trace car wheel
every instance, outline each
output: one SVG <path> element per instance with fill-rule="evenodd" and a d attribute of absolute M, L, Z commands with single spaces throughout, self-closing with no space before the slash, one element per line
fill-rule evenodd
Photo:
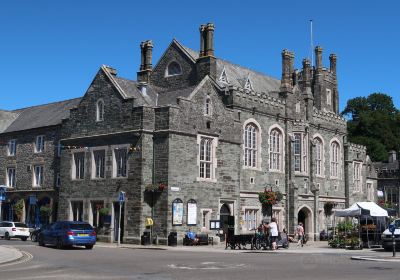
<path fill-rule="evenodd" d="M 27 241 L 27 237 L 21 237 L 22 242 L 23 241 Z"/>
<path fill-rule="evenodd" d="M 38 239 L 38 245 L 41 246 L 45 246 L 45 244 L 42 239 L 41 237 L 36 238 Z"/>
<path fill-rule="evenodd" d="M 88 249 L 93 249 L 94 245 L 85 245 L 85 248 Z"/>
<path fill-rule="evenodd" d="M 6 232 L 4 237 L 6 240 L 10 240 L 10 236 L 8 232 Z"/>
<path fill-rule="evenodd" d="M 63 246 L 62 242 L 60 238 L 58 238 L 57 241 L 56 245 L 57 249 L 62 249 L 63 247 Z"/>
<path fill-rule="evenodd" d="M 33 242 L 37 242 L 38 239 L 36 234 L 32 234 L 31 237 L 31 241 Z"/>

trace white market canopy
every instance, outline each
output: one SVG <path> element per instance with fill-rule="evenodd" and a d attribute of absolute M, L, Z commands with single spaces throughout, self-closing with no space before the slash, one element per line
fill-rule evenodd
<path fill-rule="evenodd" d="M 355 217 L 363 215 L 369 215 L 375 217 L 388 217 L 388 211 L 384 209 L 375 203 L 373 202 L 356 202 L 350 207 L 346 209 L 340 210 L 335 211 L 335 216 L 340 217 Z"/>

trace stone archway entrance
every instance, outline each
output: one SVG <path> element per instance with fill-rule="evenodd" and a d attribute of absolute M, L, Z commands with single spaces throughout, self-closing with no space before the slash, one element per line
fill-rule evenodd
<path fill-rule="evenodd" d="M 306 235 L 309 239 L 312 236 L 313 232 L 313 223 L 312 210 L 309 208 L 305 206 L 302 206 L 298 212 L 298 223 L 302 222 L 304 229 L 304 231 Z"/>
<path fill-rule="evenodd" d="M 220 211 L 220 219 L 223 233 L 220 239 L 221 241 L 225 241 L 225 236 L 232 234 L 232 230 L 234 234 L 234 217 L 231 213 L 230 206 L 225 203 L 221 206 Z"/>

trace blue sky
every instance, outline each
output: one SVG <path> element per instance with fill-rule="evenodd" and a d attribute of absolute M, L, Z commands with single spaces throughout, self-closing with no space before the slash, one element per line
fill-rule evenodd
<path fill-rule="evenodd" d="M 392 96 L 396 106 L 400 109 L 400 53 L 400 1 L 394 1 L 251 1 L 136 1 L 72 1 L 16 0 L 1 2 L 0 9 L 1 40 L 0 47 L 0 97 L 0 109 L 10 110 L 83 96 L 94 76 L 102 64 L 113 66 L 121 77 L 135 79 L 140 62 L 140 52 L 139 45 L 142 40 L 151 39 L 154 44 L 154 65 L 173 37 L 192 49 L 199 50 L 199 24 L 210 22 L 215 23 L 215 52 L 217 56 L 278 78 L 281 74 L 281 50 L 286 48 L 295 52 L 295 67 L 299 68 L 304 57 L 310 56 L 310 33 L 309 20 L 314 19 L 314 44 L 324 47 L 323 62 L 329 67 L 329 54 L 333 52 L 338 55 L 338 75 L 341 111 L 349 98 L 365 96 L 373 92 L 383 92 Z"/>

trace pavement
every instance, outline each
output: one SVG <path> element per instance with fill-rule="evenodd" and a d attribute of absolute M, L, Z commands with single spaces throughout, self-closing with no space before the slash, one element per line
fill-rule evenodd
<path fill-rule="evenodd" d="M 0 266 L 10 263 L 16 262 L 17 261 L 24 257 L 23 256 L 22 252 L 10 246 L 0 246 Z"/>

